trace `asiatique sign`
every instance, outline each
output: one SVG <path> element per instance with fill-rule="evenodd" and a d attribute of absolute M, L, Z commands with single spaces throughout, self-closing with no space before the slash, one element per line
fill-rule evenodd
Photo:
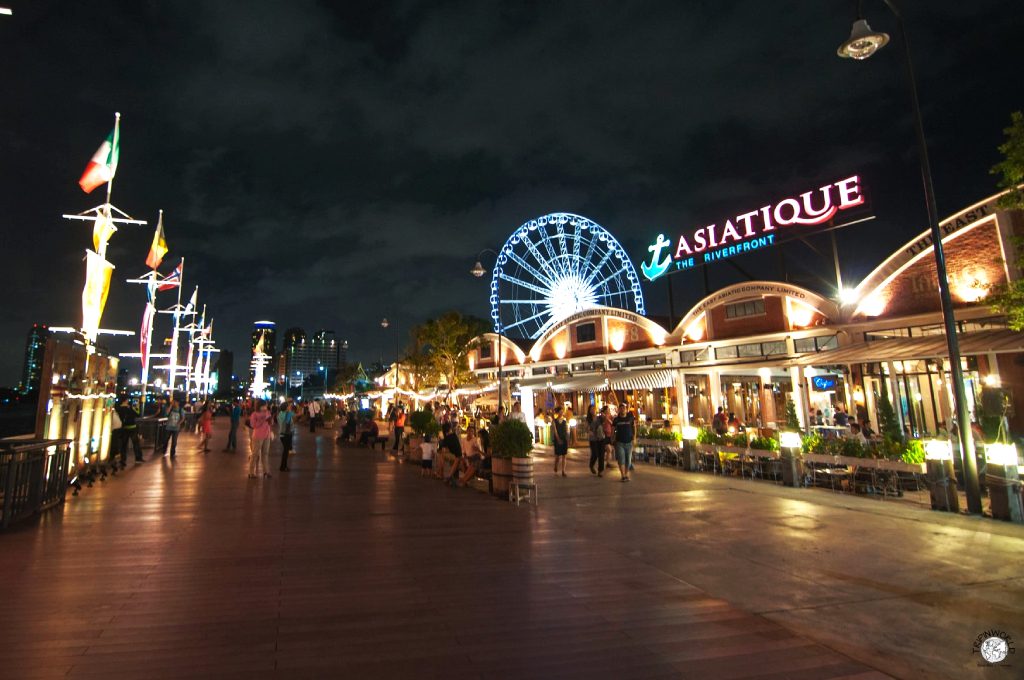
<path fill-rule="evenodd" d="M 762 248 L 774 246 L 788 229 L 817 226 L 830 222 L 837 213 L 865 204 L 859 176 L 855 175 L 827 185 L 729 218 L 721 225 L 711 224 L 679 236 L 677 242 L 670 241 L 663 233 L 646 249 L 652 254 L 650 262 L 643 262 L 640 268 L 645 278 L 652 281 L 667 273 L 670 269 L 684 270 Z"/>

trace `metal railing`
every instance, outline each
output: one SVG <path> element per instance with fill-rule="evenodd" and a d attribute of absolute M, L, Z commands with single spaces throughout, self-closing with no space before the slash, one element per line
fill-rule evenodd
<path fill-rule="evenodd" d="M 71 450 L 71 439 L 39 440 L 0 440 L 0 529 L 5 529 L 14 522 L 30 517 L 50 507 L 64 502 L 69 479 L 67 474 Z"/>

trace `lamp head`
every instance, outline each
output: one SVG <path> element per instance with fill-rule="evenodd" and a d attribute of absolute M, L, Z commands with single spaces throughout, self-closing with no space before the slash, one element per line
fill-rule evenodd
<path fill-rule="evenodd" d="M 868 58 L 888 43 L 889 35 L 883 32 L 873 31 L 864 19 L 858 18 L 853 24 L 850 36 L 836 51 L 839 57 L 861 60 Z"/>
<path fill-rule="evenodd" d="M 383 318 L 380 324 L 382 328 L 388 328 L 390 324 L 388 320 L 385 316 L 385 318 Z"/>
<path fill-rule="evenodd" d="M 470 271 L 471 274 L 476 277 L 479 278 L 483 277 L 486 273 L 486 271 L 482 265 L 482 263 L 478 260 Z"/>

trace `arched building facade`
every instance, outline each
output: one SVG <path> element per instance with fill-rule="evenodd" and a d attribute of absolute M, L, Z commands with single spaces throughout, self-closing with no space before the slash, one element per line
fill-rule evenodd
<path fill-rule="evenodd" d="M 869 274 L 844 304 L 809 289 L 779 281 L 748 281 L 721 288 L 694 305 L 671 330 L 628 310 L 603 307 L 587 309 L 560 321 L 527 347 L 504 338 L 503 370 L 512 397 L 521 400 L 529 418 L 556 405 L 570 406 L 581 417 L 589 405 L 624 404 L 637 409 L 643 422 L 665 427 L 708 424 L 719 406 L 750 425 L 776 429 L 784 426 L 786 400 L 793 399 L 802 427 L 819 409 L 827 421 L 838 406 L 875 426 L 881 400 L 889 398 L 903 427 L 914 436 L 925 436 L 948 424 L 953 414 L 948 362 L 930 238 L 926 231 L 905 244 Z M 995 195 L 949 217 L 940 224 L 955 308 L 971 413 L 980 419 L 994 417 L 1005 402 L 1024 404 L 1024 334 L 1007 330 L 1006 319 L 984 302 L 992 285 L 1019 279 L 1012 238 L 1024 236 L 1024 214 L 998 209 Z M 488 333 L 470 356 L 471 369 L 484 381 L 496 378 L 498 336 Z M 1024 413 L 1010 416 L 1011 431 L 1024 433 Z"/>

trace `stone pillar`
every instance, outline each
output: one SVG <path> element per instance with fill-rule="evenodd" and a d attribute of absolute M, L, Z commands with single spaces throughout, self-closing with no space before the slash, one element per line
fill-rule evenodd
<path fill-rule="evenodd" d="M 885 362 L 889 373 L 888 384 L 889 399 L 897 418 L 902 433 L 905 427 L 905 419 L 901 403 L 897 373 L 893 362 Z"/>

